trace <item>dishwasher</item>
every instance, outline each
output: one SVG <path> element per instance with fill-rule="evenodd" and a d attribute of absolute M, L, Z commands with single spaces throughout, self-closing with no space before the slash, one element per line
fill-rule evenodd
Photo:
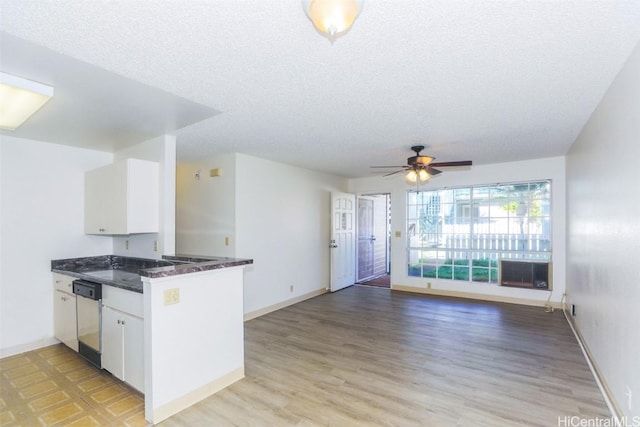
<path fill-rule="evenodd" d="M 76 296 L 77 327 L 78 349 L 79 354 L 95 366 L 101 369 L 101 342 L 102 310 L 101 297 L 102 299 L 101 284 L 80 279 L 73 281 L 73 292 Z"/>

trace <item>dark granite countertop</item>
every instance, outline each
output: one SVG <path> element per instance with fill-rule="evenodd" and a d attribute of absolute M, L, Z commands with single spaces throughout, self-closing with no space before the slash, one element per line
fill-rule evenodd
<path fill-rule="evenodd" d="M 159 260 L 109 255 L 53 260 L 51 262 L 51 270 L 54 272 L 117 287 L 136 292 L 143 293 L 141 276 L 152 278 L 166 277 L 237 266 L 252 264 L 254 260 L 223 257 L 212 257 L 192 255 L 180 255 L 166 256 Z"/>

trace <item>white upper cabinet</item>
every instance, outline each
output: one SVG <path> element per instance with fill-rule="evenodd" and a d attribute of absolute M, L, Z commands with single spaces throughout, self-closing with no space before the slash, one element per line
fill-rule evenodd
<path fill-rule="evenodd" d="M 159 163 L 138 159 L 127 159 L 85 173 L 85 234 L 123 235 L 135 233 L 150 233 L 159 231 Z"/>

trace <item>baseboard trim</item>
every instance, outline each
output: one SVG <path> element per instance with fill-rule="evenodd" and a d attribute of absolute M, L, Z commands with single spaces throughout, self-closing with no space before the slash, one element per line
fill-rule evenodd
<path fill-rule="evenodd" d="M 244 376 L 244 365 L 232 371 L 224 376 L 172 401 L 158 407 L 152 409 L 150 414 L 145 411 L 145 418 L 151 423 L 156 424 L 183 410 L 225 388 L 245 377 Z"/>
<path fill-rule="evenodd" d="M 248 321 L 272 312 L 303 301 L 326 293 L 329 291 L 326 289 L 321 289 L 319 290 L 313 291 L 288 300 L 251 312 L 245 313 L 244 317 L 244 321 Z"/>
<path fill-rule="evenodd" d="M 448 290 L 428 288 L 422 288 L 400 285 L 392 285 L 390 290 L 396 291 L 434 295 L 479 300 L 484 301 L 499 302 L 533 306 L 545 307 L 547 300 L 536 300 L 496 295 L 492 295 Z M 551 302 L 548 303 L 555 309 L 561 309 L 562 305 L 561 302 Z"/>
<path fill-rule="evenodd" d="M 60 341 L 53 337 L 49 337 L 33 342 L 29 343 L 11 347 L 0 350 L 0 359 L 35 350 L 53 345 L 60 343 Z"/>
<path fill-rule="evenodd" d="M 562 311 L 578 343 L 590 369 L 598 387 L 612 416 L 619 420 L 623 420 L 623 414 L 604 378 L 593 357 L 590 351 L 571 316 L 563 306 Z"/>

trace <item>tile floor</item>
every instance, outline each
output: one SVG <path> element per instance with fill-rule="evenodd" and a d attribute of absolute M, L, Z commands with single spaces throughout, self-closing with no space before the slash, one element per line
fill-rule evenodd
<path fill-rule="evenodd" d="M 6 358 L 0 360 L 0 425 L 4 427 L 25 426 L 147 426 L 144 416 L 144 397 L 104 371 L 98 370 L 82 359 L 75 352 L 60 344 Z"/>

